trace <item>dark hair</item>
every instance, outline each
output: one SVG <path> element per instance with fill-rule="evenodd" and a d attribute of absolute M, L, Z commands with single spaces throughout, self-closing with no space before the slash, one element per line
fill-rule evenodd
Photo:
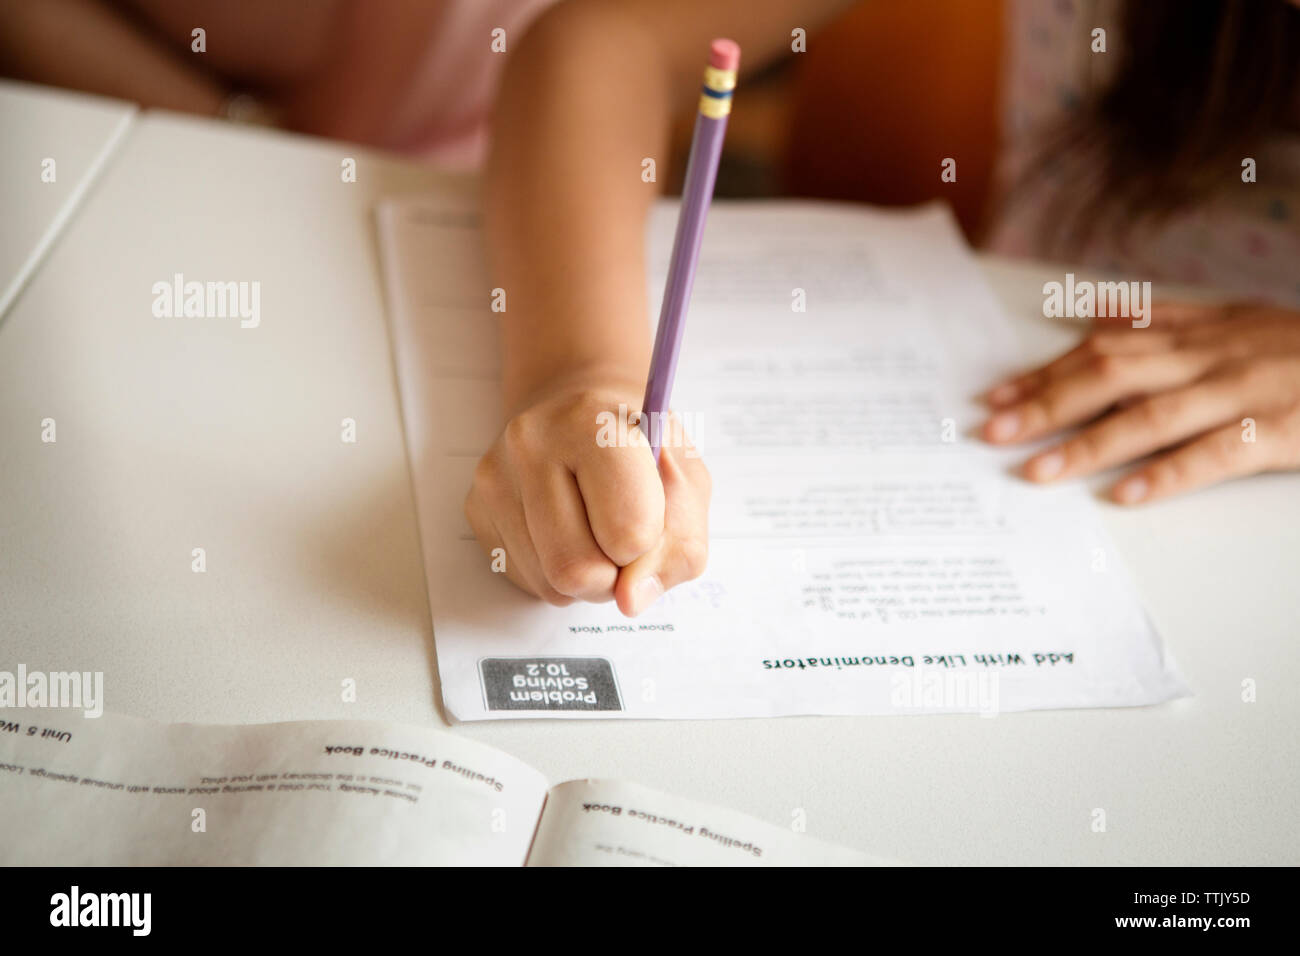
<path fill-rule="evenodd" d="M 1041 219 L 1041 237 L 1048 248 L 1078 251 L 1099 228 L 1124 230 L 1140 219 L 1157 222 L 1203 198 L 1229 181 L 1239 181 L 1243 161 L 1270 135 L 1295 122 L 1300 114 L 1300 9 L 1285 0 L 1126 0 L 1110 38 L 1118 68 L 1101 89 L 1087 91 L 1078 111 L 1048 137 L 1026 176 L 1051 176 L 1060 186 Z"/>

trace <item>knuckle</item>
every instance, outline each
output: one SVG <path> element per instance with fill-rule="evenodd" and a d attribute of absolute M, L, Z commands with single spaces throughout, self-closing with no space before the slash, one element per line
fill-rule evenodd
<path fill-rule="evenodd" d="M 639 556 L 648 552 L 657 544 L 663 533 L 663 523 L 647 517 L 628 516 L 618 520 L 613 530 L 614 544 L 621 552 Z"/>
<path fill-rule="evenodd" d="M 596 592 L 600 587 L 601 568 L 598 563 L 590 559 L 571 557 L 560 557 L 550 561 L 545 568 L 546 576 L 551 586 L 562 595 L 576 596 Z"/>
<path fill-rule="evenodd" d="M 533 430 L 526 418 L 520 414 L 511 419 L 506 425 L 502 433 L 503 446 L 511 456 L 520 457 L 526 457 L 531 454 L 533 446 Z"/>
<path fill-rule="evenodd" d="M 612 407 L 608 395 L 587 386 L 562 396 L 556 407 L 556 412 L 562 419 L 585 422 L 598 420 L 600 413 L 606 412 L 618 414 L 618 405 Z"/>
<path fill-rule="evenodd" d="M 1107 447 L 1107 440 L 1105 436 L 1099 429 L 1092 428 L 1083 431 L 1066 443 L 1064 450 L 1066 462 L 1070 465 L 1087 465 L 1104 459 Z"/>
<path fill-rule="evenodd" d="M 1133 415 L 1142 428 L 1149 432 L 1161 432 L 1167 430 L 1182 412 L 1185 403 L 1179 398 L 1165 395 L 1144 400 L 1133 408 Z"/>
<path fill-rule="evenodd" d="M 1179 487 L 1186 484 L 1192 479 L 1194 472 L 1193 460 L 1187 453 L 1178 453 L 1167 458 L 1155 472 L 1156 482 L 1161 487 Z"/>
<path fill-rule="evenodd" d="M 1224 431 L 1210 438 L 1206 445 L 1206 456 L 1217 470 L 1226 470 L 1231 468 L 1242 450 L 1243 444 L 1240 439 L 1239 434 L 1234 431 Z"/>
<path fill-rule="evenodd" d="M 566 403 L 566 408 L 573 413 L 585 412 L 594 407 L 612 411 L 617 410 L 617 405 L 610 409 L 610 395 L 588 387 L 584 387 L 573 393 Z"/>
<path fill-rule="evenodd" d="M 1287 376 L 1279 373 L 1285 367 L 1278 358 L 1266 356 L 1248 364 L 1246 375 L 1247 385 L 1270 398 L 1274 398 L 1279 390 L 1279 385 L 1286 380 Z"/>
<path fill-rule="evenodd" d="M 476 464 L 473 475 L 472 488 L 490 488 L 496 486 L 501 473 L 501 465 L 496 455 L 489 453 L 482 456 Z"/>
<path fill-rule="evenodd" d="M 1058 387 L 1050 387 L 1041 392 L 1037 398 L 1028 404 L 1030 410 L 1037 409 L 1037 415 L 1029 415 L 1031 421 L 1035 418 L 1050 423 L 1058 422 L 1063 416 L 1065 411 L 1064 395 Z"/>
<path fill-rule="evenodd" d="M 683 567 L 689 580 L 697 578 L 704 573 L 707 566 L 708 553 L 709 549 L 707 541 L 704 537 L 689 537 L 681 540 L 678 545 Z"/>
<path fill-rule="evenodd" d="M 575 602 L 574 598 L 561 593 L 547 586 L 539 596 L 548 604 L 552 606 L 561 608 L 569 606 Z"/>
<path fill-rule="evenodd" d="M 1250 394 L 1264 394 L 1274 380 L 1271 365 L 1268 359 L 1257 358 L 1253 360 L 1246 358 L 1238 358 L 1226 364 L 1223 374 L 1230 388 Z"/>
<path fill-rule="evenodd" d="M 1121 378 L 1127 367 L 1127 363 L 1124 357 L 1104 352 L 1093 354 L 1089 362 L 1090 369 L 1098 378 L 1104 381 L 1114 381 Z"/>
<path fill-rule="evenodd" d="M 711 474 L 697 453 L 690 446 L 683 449 L 674 449 L 661 460 L 661 472 L 662 484 L 666 496 L 672 496 L 680 489 L 686 491 L 693 497 L 702 497 L 706 502 L 711 498 L 713 484 Z M 662 467 L 664 461 L 671 462 L 672 468 Z"/>

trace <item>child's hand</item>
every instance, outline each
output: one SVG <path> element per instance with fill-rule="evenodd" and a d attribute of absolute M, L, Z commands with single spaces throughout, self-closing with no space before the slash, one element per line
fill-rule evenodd
<path fill-rule="evenodd" d="M 711 488 L 709 473 L 692 448 L 663 447 L 658 469 L 642 432 L 636 425 L 606 429 L 605 435 L 624 433 L 627 444 L 602 447 L 598 440 L 602 412 L 618 416 L 621 402 L 635 419 L 641 396 L 619 386 L 571 388 L 543 397 L 508 421 L 501 435 L 479 462 L 464 511 L 486 553 L 503 547 L 508 577 L 517 585 L 559 607 L 578 599 L 600 603 L 615 598 L 622 613 L 633 617 L 652 604 L 664 591 L 701 575 L 707 558 L 707 513 Z"/>
<path fill-rule="evenodd" d="M 1167 304 L 1154 307 L 1150 327 L 1135 330 L 1128 319 L 1097 319 L 1097 329 L 1079 346 L 1049 364 L 992 388 L 986 398 L 996 411 L 983 428 L 984 439 L 998 444 L 1040 438 L 1070 426 L 1091 422 L 1077 434 L 1024 463 L 1025 477 L 1039 483 L 1081 476 L 1169 449 L 1118 482 L 1109 493 L 1124 505 L 1150 501 L 1232 477 L 1259 472 L 1300 468 L 1300 312 L 1254 306 L 1202 306 Z"/>

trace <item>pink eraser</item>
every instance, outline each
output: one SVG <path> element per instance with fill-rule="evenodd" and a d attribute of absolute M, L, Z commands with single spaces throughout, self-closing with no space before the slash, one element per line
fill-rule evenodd
<path fill-rule="evenodd" d="M 716 69 L 728 71 L 735 71 L 738 67 L 740 56 L 740 49 L 737 43 L 729 39 L 721 38 L 711 41 L 709 64 Z"/>

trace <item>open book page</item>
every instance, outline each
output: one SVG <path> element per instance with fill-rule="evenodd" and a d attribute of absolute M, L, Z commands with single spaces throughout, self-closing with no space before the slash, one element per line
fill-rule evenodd
<path fill-rule="evenodd" d="M 0 863 L 8 865 L 268 864 L 287 865 L 432 864 L 523 866 L 548 787 L 541 774 L 509 755 L 448 733 L 376 722 L 325 721 L 233 726 L 156 723 L 106 714 L 96 720 L 52 709 L 2 709 L 0 716 Z"/>
<path fill-rule="evenodd" d="M 672 591 L 636 620 L 624 619 L 612 604 L 551 608 L 515 589 L 481 551 L 461 511 L 476 461 L 501 429 L 496 321 L 492 298 L 474 206 L 461 199 L 431 197 L 384 204 L 379 216 L 394 342 L 445 704 L 459 720 L 523 717 L 721 718 L 802 714 L 983 713 L 1028 709 L 1152 704 L 1187 693 L 1082 486 L 1032 487 L 1009 473 L 1024 451 L 995 451 L 971 436 L 985 413 L 973 397 L 1018 364 L 1014 338 L 949 214 L 941 206 L 900 213 L 806 203 L 714 204 L 699 265 L 673 403 L 714 476 L 709 565 L 703 578 Z M 650 288 L 661 291 L 677 210 L 664 203 L 649 224 Z M 616 427 L 592 421 L 593 440 L 619 440 Z"/>
<path fill-rule="evenodd" d="M 558 785 L 551 790 L 528 862 L 529 866 L 851 866 L 893 864 L 846 848 L 842 848 L 758 820 L 744 814 L 669 795 L 634 784 L 603 780 L 577 780 Z"/>

